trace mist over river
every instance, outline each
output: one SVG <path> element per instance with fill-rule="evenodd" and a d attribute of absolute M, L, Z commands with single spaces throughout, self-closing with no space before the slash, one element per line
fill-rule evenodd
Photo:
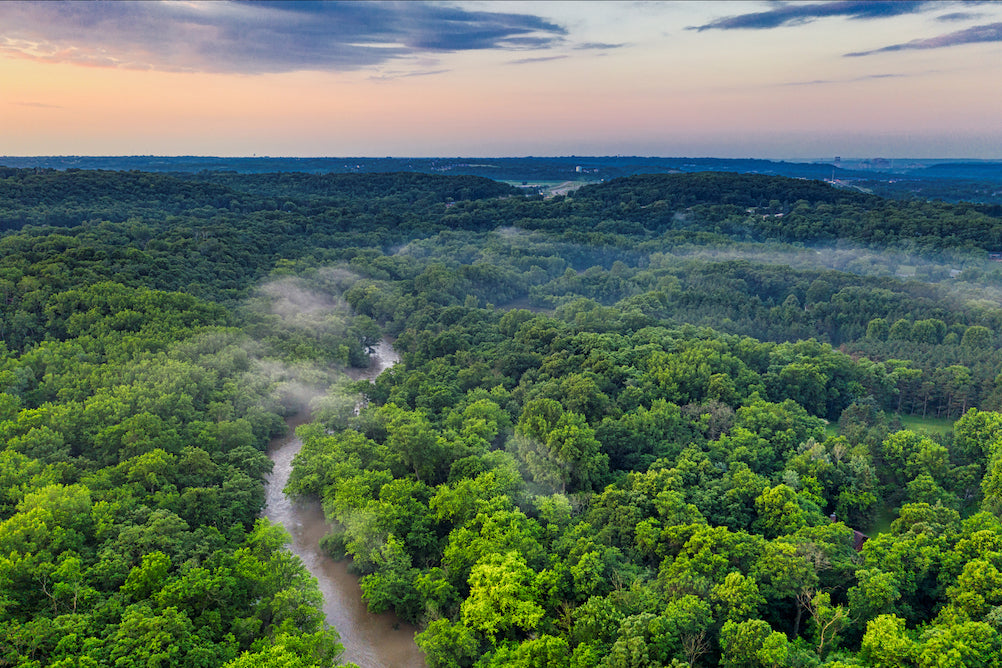
<path fill-rule="evenodd" d="M 292 471 L 292 461 L 303 444 L 295 434 L 295 427 L 310 419 L 305 412 L 288 419 L 290 430 L 287 435 L 273 440 L 267 452 L 275 467 L 267 479 L 264 515 L 272 521 L 284 525 L 293 538 L 288 548 L 300 558 L 306 567 L 318 580 L 324 599 L 324 611 L 328 623 L 337 629 L 345 649 L 342 660 L 356 664 L 361 668 L 419 668 L 425 666 L 423 655 L 412 640 L 417 628 L 399 621 L 394 614 L 371 614 L 362 600 L 358 577 L 348 571 L 349 560 L 335 561 L 320 548 L 319 539 L 331 529 L 318 501 L 292 502 L 282 493 Z M 372 379 L 399 359 L 388 341 L 382 340 L 374 351 L 370 368 L 348 374 L 355 379 Z"/>

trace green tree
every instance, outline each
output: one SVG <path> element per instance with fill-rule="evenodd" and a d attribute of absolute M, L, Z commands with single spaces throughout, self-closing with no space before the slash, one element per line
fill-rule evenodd
<path fill-rule="evenodd" d="M 519 454 L 533 478 L 539 484 L 561 492 L 590 491 L 603 481 L 608 471 L 608 456 L 601 452 L 601 445 L 595 437 L 595 433 L 581 414 L 566 412 L 553 400 L 541 399 L 528 403 L 520 419 L 516 442 Z"/>
<path fill-rule="evenodd" d="M 473 632 L 461 622 L 453 623 L 446 619 L 437 619 L 430 622 L 426 628 L 415 636 L 415 641 L 424 653 L 429 668 L 469 668 L 479 655 L 479 644 Z"/>
<path fill-rule="evenodd" d="M 790 652 L 788 640 L 784 634 L 772 630 L 766 622 L 758 619 L 751 619 L 738 622 L 729 620 L 724 623 L 720 633 L 721 655 L 721 666 L 726 668 L 751 667 L 778 667 L 787 665 Z"/>
<path fill-rule="evenodd" d="M 986 349 L 991 346 L 993 338 L 993 334 L 991 330 L 986 327 L 979 325 L 974 325 L 966 329 L 961 340 L 961 345 L 967 348 L 976 349 Z"/>
<path fill-rule="evenodd" d="M 805 525 L 804 512 L 798 502 L 796 492 L 787 485 L 783 484 L 765 490 L 755 501 L 755 505 L 758 515 L 755 525 L 764 535 L 770 538 L 793 533 Z"/>
<path fill-rule="evenodd" d="M 912 325 L 911 321 L 902 318 L 897 320 L 891 325 L 888 336 L 889 340 L 910 340 L 912 333 Z"/>
<path fill-rule="evenodd" d="M 867 323 L 866 333 L 866 337 L 880 341 L 886 341 L 890 332 L 890 326 L 884 318 L 875 318 Z"/>
<path fill-rule="evenodd" d="M 513 551 L 502 554 L 489 554 L 477 563 L 471 571 L 469 580 L 470 594 L 461 604 L 461 617 L 465 626 L 482 633 L 492 641 L 499 636 L 517 632 L 527 633 L 535 630 L 545 612 L 535 601 L 535 574 L 528 566 L 523 557 Z"/>
<path fill-rule="evenodd" d="M 955 668 L 969 668 L 994 666 L 1002 650 L 1002 637 L 995 628 L 984 622 L 971 621 L 945 627 L 933 627 L 923 634 L 923 645 L 918 657 L 918 665 L 922 668 L 942 667 Z"/>
<path fill-rule="evenodd" d="M 859 654 L 865 665 L 875 668 L 898 668 L 904 666 L 915 666 L 920 647 L 911 633 L 906 630 L 905 620 L 893 615 L 881 615 L 868 622 Z"/>
<path fill-rule="evenodd" d="M 727 574 L 723 582 L 713 587 L 712 593 L 718 617 L 727 620 L 739 621 L 757 617 L 759 609 L 765 605 L 765 599 L 761 595 L 757 584 L 753 578 L 744 575 L 739 572 L 732 572 Z"/>

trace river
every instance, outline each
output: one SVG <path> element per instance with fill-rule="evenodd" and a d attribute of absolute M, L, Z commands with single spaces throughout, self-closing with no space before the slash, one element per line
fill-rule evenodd
<path fill-rule="evenodd" d="M 324 599 L 324 611 L 328 623 L 337 629 L 345 650 L 341 660 L 355 663 L 361 668 L 421 668 L 425 666 L 423 655 L 413 641 L 416 627 L 401 622 L 392 614 L 371 614 L 362 600 L 358 577 L 348 571 L 349 560 L 335 561 L 319 547 L 319 539 L 330 530 L 318 501 L 293 503 L 282 493 L 292 469 L 292 460 L 303 444 L 294 432 L 294 428 L 309 418 L 303 413 L 289 419 L 290 434 L 272 441 L 267 451 L 275 466 L 267 479 L 264 515 L 272 521 L 283 524 L 292 536 L 290 547 L 317 580 Z M 388 341 L 382 340 L 373 353 L 373 367 L 350 375 L 356 379 L 372 379 L 399 359 Z"/>

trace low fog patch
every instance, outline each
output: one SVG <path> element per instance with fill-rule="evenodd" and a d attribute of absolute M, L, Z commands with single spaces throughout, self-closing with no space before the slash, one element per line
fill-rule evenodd
<path fill-rule="evenodd" d="M 344 316 L 349 313 L 348 306 L 339 295 L 315 289 L 304 280 L 297 277 L 286 277 L 264 284 L 258 289 L 260 304 L 267 312 L 280 318 L 288 325 L 294 327 L 309 327 L 314 323 L 328 319 L 332 315 Z"/>

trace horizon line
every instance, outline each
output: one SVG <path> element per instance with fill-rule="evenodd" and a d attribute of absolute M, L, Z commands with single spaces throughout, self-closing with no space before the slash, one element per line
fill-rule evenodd
<path fill-rule="evenodd" d="M 27 155 L 0 155 L 0 159 L 79 159 L 83 158 L 116 159 L 132 158 L 155 159 L 209 159 L 232 160 L 350 160 L 354 159 L 371 160 L 454 160 L 465 159 L 501 160 L 564 159 L 574 158 L 585 159 L 622 159 L 631 158 L 683 160 L 759 160 L 769 162 L 801 162 L 834 161 L 833 157 L 794 157 L 768 158 L 751 155 L 739 157 L 728 157 L 708 155 L 675 155 L 597 154 L 583 155 L 573 154 L 533 155 L 402 155 L 395 156 L 359 155 L 313 155 L 259 155 L 161 154 L 31 154 Z M 879 155 L 839 157 L 840 161 L 878 160 L 955 161 L 993 163 L 1002 161 L 1002 155 L 995 158 L 982 158 L 958 156 L 918 157 Z"/>

